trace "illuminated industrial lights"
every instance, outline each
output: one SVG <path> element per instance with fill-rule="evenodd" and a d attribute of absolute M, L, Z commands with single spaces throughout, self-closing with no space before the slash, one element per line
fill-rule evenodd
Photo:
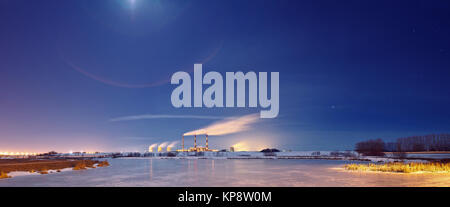
<path fill-rule="evenodd" d="M 11 152 L 3 151 L 5 152 L 0 152 L 0 155 L 7 156 L 34 156 L 38 155 L 38 153 L 24 152 Z"/>

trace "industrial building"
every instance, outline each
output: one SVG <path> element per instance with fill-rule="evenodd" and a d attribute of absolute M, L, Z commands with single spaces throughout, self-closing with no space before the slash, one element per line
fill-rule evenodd
<path fill-rule="evenodd" d="M 179 149 L 176 151 L 181 152 L 208 152 L 206 151 L 213 152 L 217 152 L 218 150 L 213 149 L 209 149 L 208 140 L 208 134 L 205 135 L 206 139 L 205 141 L 206 145 L 205 147 L 199 146 L 197 146 L 197 137 L 198 136 L 194 135 L 194 146 L 189 148 L 185 149 L 184 142 L 184 135 L 182 135 L 182 149 Z"/>

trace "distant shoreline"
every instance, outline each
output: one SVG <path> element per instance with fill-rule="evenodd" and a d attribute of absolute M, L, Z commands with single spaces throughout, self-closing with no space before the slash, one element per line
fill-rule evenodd
<path fill-rule="evenodd" d="M 409 158 L 401 159 L 386 157 L 377 157 L 373 156 L 356 158 L 358 157 L 344 157 L 322 156 L 265 156 L 255 157 L 247 156 L 225 157 L 209 157 L 195 156 L 173 157 L 169 157 L 161 156 L 159 157 L 128 157 L 112 158 L 115 159 L 166 159 L 171 160 L 171 159 L 175 160 L 180 159 L 193 160 L 204 159 L 209 160 L 207 159 L 214 160 L 328 160 L 343 161 L 366 162 L 380 163 L 393 162 L 400 162 L 404 161 L 415 162 L 425 162 L 423 161 L 432 162 L 437 162 L 446 163 L 450 162 L 450 158 L 443 158 L 445 159 L 437 158 Z"/>

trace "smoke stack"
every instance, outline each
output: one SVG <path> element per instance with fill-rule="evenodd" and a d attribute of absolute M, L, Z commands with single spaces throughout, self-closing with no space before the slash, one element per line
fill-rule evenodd
<path fill-rule="evenodd" d="M 197 148 L 196 139 L 196 135 L 194 135 L 194 148 Z"/>
<path fill-rule="evenodd" d="M 206 149 L 208 149 L 208 134 L 206 134 Z"/>
<path fill-rule="evenodd" d="M 184 150 L 184 135 L 182 135 L 182 150 Z"/>

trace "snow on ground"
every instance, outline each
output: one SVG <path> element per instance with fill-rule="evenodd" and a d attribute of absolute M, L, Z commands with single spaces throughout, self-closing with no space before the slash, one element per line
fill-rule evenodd
<path fill-rule="evenodd" d="M 8 173 L 8 176 L 14 177 L 19 176 L 36 175 L 40 175 L 40 173 L 39 172 L 35 172 L 19 171 L 13 171 Z M 65 169 L 60 169 L 59 171 L 62 172 L 71 171 L 74 169 L 70 168 L 63 168 Z M 48 174 L 56 173 L 60 173 L 57 171 L 59 170 L 48 170 Z"/>

